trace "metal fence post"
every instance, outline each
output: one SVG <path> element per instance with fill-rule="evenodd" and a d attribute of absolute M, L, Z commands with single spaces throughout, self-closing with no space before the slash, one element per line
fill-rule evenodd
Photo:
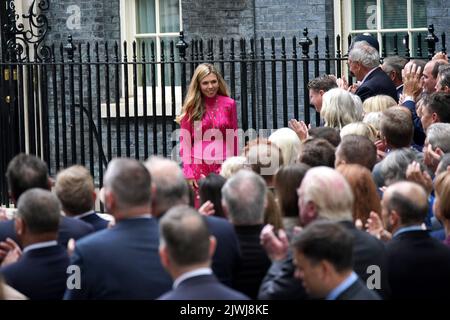
<path fill-rule="evenodd" d="M 308 36 L 308 28 L 304 28 L 303 35 L 299 42 L 299 43 L 302 48 L 303 71 L 304 105 L 304 120 L 306 124 L 310 124 L 310 113 L 309 106 L 310 108 L 309 93 L 308 87 L 309 77 L 309 48 L 312 44 L 312 40 Z"/>

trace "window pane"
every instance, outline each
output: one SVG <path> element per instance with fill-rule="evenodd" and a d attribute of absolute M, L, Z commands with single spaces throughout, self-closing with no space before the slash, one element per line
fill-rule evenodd
<path fill-rule="evenodd" d="M 352 0 L 352 12 L 353 30 L 377 29 L 377 20 L 376 16 L 377 10 L 376 0 L 368 0 L 370 1 L 362 0 Z"/>
<path fill-rule="evenodd" d="M 179 15 L 179 0 L 159 0 L 160 18 L 160 33 L 173 32 L 180 32 Z"/>
<path fill-rule="evenodd" d="M 136 0 L 136 10 L 137 14 L 136 25 L 136 30 L 137 34 L 146 33 L 156 33 L 155 4 L 154 0 Z"/>
<path fill-rule="evenodd" d="M 138 39 L 136 40 L 138 47 L 138 61 L 142 61 L 142 43 L 145 42 L 145 57 L 146 65 L 145 63 L 146 73 L 146 86 L 150 86 L 152 85 L 151 64 L 148 63 L 151 61 L 151 42 L 155 42 L 155 38 L 147 38 L 145 39 Z M 141 86 L 143 85 L 142 76 L 142 68 L 141 65 L 138 69 L 139 74 L 138 77 L 138 85 Z M 155 59 L 158 60 L 156 48 L 156 44 L 154 50 Z M 157 68 L 155 68 L 156 73 L 155 78 L 155 85 L 157 85 Z"/>
<path fill-rule="evenodd" d="M 406 51 L 405 49 L 405 45 L 403 41 L 406 34 L 406 32 L 404 33 L 397 33 L 397 42 L 395 42 L 395 33 L 386 33 L 386 55 L 389 56 L 395 55 L 394 48 L 397 47 L 397 55 L 402 56 L 404 56 Z"/>
<path fill-rule="evenodd" d="M 165 37 L 161 39 L 164 41 L 164 51 L 165 61 L 168 62 L 171 60 L 170 44 L 172 40 L 174 44 L 174 59 L 175 61 L 179 61 L 179 57 L 178 50 L 175 46 L 178 40 L 178 37 Z M 170 63 L 166 63 L 164 68 L 165 74 L 165 85 L 170 87 L 171 83 L 171 67 Z M 181 85 L 180 77 L 181 71 L 179 62 L 174 64 L 175 78 L 175 85 Z"/>
<path fill-rule="evenodd" d="M 394 1 L 390 0 L 384 0 L 381 2 L 382 12 L 382 17 L 381 15 L 382 23 L 382 28 L 386 29 L 401 28 L 407 28 L 407 13 L 408 15 L 407 6 L 407 0 L 398 0 Z"/>
<path fill-rule="evenodd" d="M 412 25 L 414 28 L 418 28 L 427 27 L 427 16 L 426 11 L 425 0 L 412 0 Z"/>
<path fill-rule="evenodd" d="M 427 44 L 425 40 L 428 33 L 426 32 L 416 32 L 412 33 L 412 41 L 411 56 L 418 57 L 418 48 L 421 47 L 422 57 L 427 57 L 428 51 L 428 49 Z M 421 36 L 420 46 L 419 45 L 419 41 L 417 37 L 419 33 Z"/>
<path fill-rule="evenodd" d="M 137 39 L 138 49 L 138 61 L 142 61 L 142 43 L 145 42 L 145 59 L 147 63 L 146 66 L 146 85 L 151 87 L 152 81 L 151 68 L 152 68 L 150 63 L 151 59 L 151 43 L 154 42 L 155 44 L 155 50 L 154 52 L 156 61 L 161 61 L 161 56 L 157 54 L 156 42 L 156 38 L 151 38 L 141 39 Z M 170 42 L 174 40 L 174 58 L 175 62 L 180 61 L 179 58 L 178 50 L 175 46 L 178 40 L 178 37 L 163 37 L 164 45 L 164 72 L 165 80 L 164 85 L 169 86 L 171 85 L 171 66 L 170 62 L 171 58 L 170 47 Z M 181 85 L 180 75 L 181 73 L 180 64 L 178 63 L 174 63 L 175 79 L 175 85 L 177 86 Z M 155 77 L 156 85 L 158 85 L 158 79 L 161 75 L 160 74 L 160 68 L 161 64 L 157 64 L 155 67 Z M 142 67 L 139 67 L 138 85 L 140 86 L 143 84 L 142 77 Z M 160 46 L 160 43 L 157 44 Z"/>

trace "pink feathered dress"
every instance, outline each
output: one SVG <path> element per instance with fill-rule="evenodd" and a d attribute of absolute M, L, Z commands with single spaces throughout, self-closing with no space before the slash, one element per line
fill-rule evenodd
<path fill-rule="evenodd" d="M 238 150 L 237 127 L 237 117 L 236 104 L 234 100 L 226 96 L 216 95 L 214 98 L 204 97 L 206 109 L 201 121 L 197 121 L 193 123 L 185 117 L 181 120 L 180 149 L 180 155 L 183 162 L 183 172 L 186 179 L 193 179 L 198 180 L 210 173 L 219 173 L 223 162 L 226 158 L 237 155 Z"/>

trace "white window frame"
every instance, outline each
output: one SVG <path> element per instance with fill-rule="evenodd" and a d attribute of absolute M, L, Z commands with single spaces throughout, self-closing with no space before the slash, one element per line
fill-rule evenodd
<path fill-rule="evenodd" d="M 155 38 L 155 60 L 160 62 L 161 52 L 160 40 L 165 38 L 179 36 L 179 32 L 160 33 L 159 8 L 159 4 L 161 0 L 155 0 L 156 32 L 152 33 L 137 34 L 136 27 L 136 0 L 120 0 L 120 17 L 121 39 L 121 47 L 123 50 L 123 42 L 127 41 L 127 49 L 128 61 L 130 61 L 132 54 L 132 44 L 139 39 Z M 157 64 L 156 97 L 157 104 L 156 108 L 157 116 L 162 116 L 161 92 L 164 87 L 166 99 L 165 102 L 166 115 L 171 117 L 172 113 L 171 107 L 172 103 L 171 86 L 162 86 L 161 79 L 161 65 Z M 134 104 L 133 79 L 132 68 L 130 64 L 128 72 L 128 77 L 129 113 L 130 117 L 134 117 Z M 147 83 L 146 91 L 147 95 L 147 116 L 153 115 L 152 101 L 153 99 L 151 83 Z M 125 82 L 123 68 L 122 69 L 122 96 L 120 102 L 120 117 L 125 117 Z M 180 113 L 182 102 L 181 86 L 175 86 L 176 113 Z M 143 116 L 143 87 L 138 85 L 138 116 Z M 179 0 L 179 17 L 180 31 L 183 30 L 182 21 L 182 11 L 181 0 Z M 115 102 L 110 102 L 110 117 L 116 117 Z M 102 104 L 101 112 L 102 117 L 106 117 L 106 104 Z M 150 42 L 146 42 L 146 46 L 150 47 Z M 150 62 L 150 57 L 146 57 L 146 61 Z"/>
<path fill-rule="evenodd" d="M 350 0 L 334 0 L 335 33 L 341 35 L 341 44 L 342 52 L 344 53 L 348 52 L 348 35 L 351 34 L 368 32 L 371 33 L 376 33 L 380 46 L 380 55 L 383 49 L 382 46 L 382 33 L 394 32 L 401 33 L 408 33 L 409 37 L 409 48 L 412 50 L 414 40 L 412 34 L 416 32 L 426 32 L 428 31 L 427 27 L 419 28 L 413 28 L 412 23 L 412 0 L 407 0 L 407 28 L 385 29 L 382 28 L 381 13 L 381 0 L 376 0 L 377 6 L 377 29 L 352 30 L 353 23 L 352 18 L 352 6 Z"/>

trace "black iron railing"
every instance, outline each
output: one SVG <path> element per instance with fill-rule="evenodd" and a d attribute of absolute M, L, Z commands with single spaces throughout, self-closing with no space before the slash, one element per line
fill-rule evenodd
<path fill-rule="evenodd" d="M 196 66 L 203 62 L 214 63 L 223 75 L 238 106 L 239 125 L 243 130 L 275 129 L 286 125 L 291 117 L 319 124 L 319 115 L 310 106 L 307 85 L 310 79 L 324 73 L 342 76 L 345 57 L 340 46 L 341 36 L 310 39 L 306 28 L 299 39 L 245 39 L 193 40 L 188 44 L 182 31 L 178 42 L 159 43 L 161 55 L 157 56 L 156 43 L 146 42 L 119 45 L 115 43 L 78 43 L 69 37 L 67 44 L 52 44 L 44 55 L 31 54 L 39 47 L 25 45 L 23 52 L 11 50 L 2 56 L 0 87 L 0 130 L 2 149 L 0 163 L 0 194 L 2 203 L 8 203 L 7 187 L 4 175 L 8 161 L 19 152 L 28 152 L 42 157 L 48 164 L 51 175 L 55 175 L 57 171 L 72 164 L 82 164 L 89 168 L 98 185 L 102 186 L 102 176 L 108 161 L 115 157 L 126 156 L 143 160 L 154 153 L 170 157 L 177 142 L 171 135 L 178 127 L 174 121 Z M 415 57 L 411 53 L 407 38 L 401 41 L 396 38 L 392 53 L 405 52 L 406 58 L 431 59 L 436 49 L 436 36 L 431 28 L 426 38 L 427 48 L 422 48 L 420 38 Z M 445 34 L 441 34 L 441 50 L 445 52 Z M 382 57 L 388 54 L 383 50 Z"/>

